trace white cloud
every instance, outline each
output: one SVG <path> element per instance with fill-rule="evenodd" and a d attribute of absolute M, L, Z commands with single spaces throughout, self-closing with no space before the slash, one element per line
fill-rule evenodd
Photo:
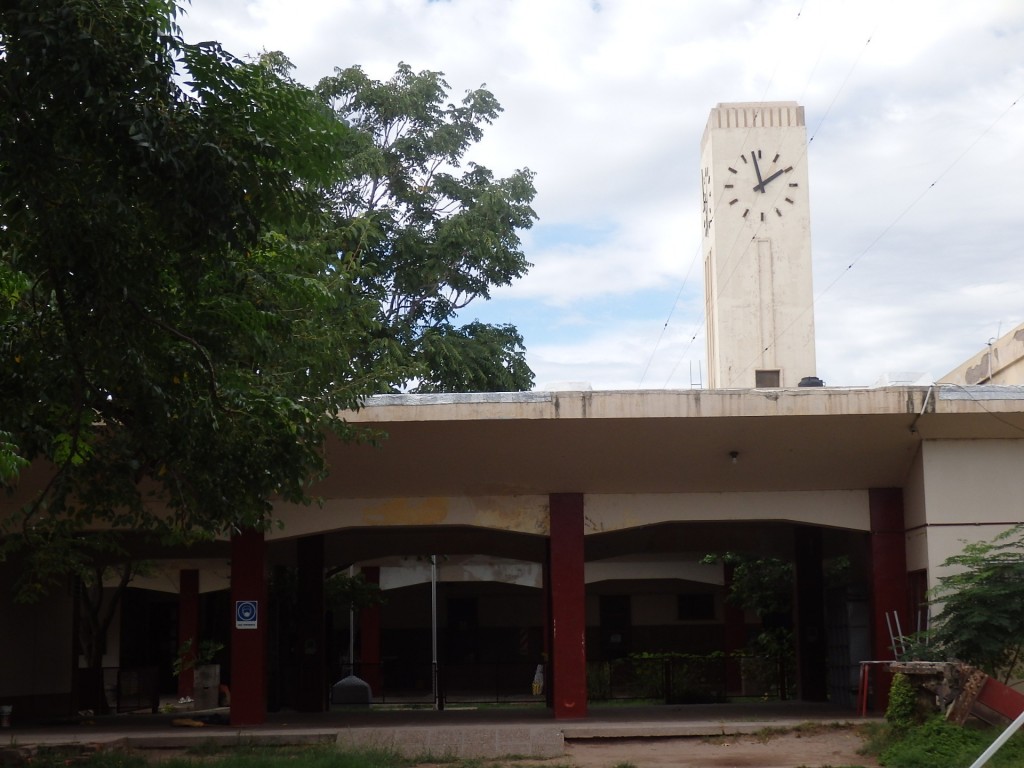
<path fill-rule="evenodd" d="M 527 165 L 537 173 L 539 224 L 523 238 L 534 271 L 479 312 L 528 328 L 527 349 L 539 382 L 571 379 L 617 387 L 690 385 L 689 361 L 703 357 L 701 263 L 692 264 L 700 242 L 698 146 L 710 107 L 722 101 L 797 100 L 806 106 L 815 276 L 819 375 L 832 385 L 870 384 L 888 369 L 921 369 L 940 376 L 980 349 L 991 336 L 1024 320 L 1024 217 L 1019 200 L 1024 164 L 1024 4 L 1007 0 L 834 3 L 830 0 L 659 2 L 564 0 L 379 0 L 261 0 L 247 3 L 194 0 L 182 24 L 189 39 L 218 39 L 237 55 L 280 48 L 297 64 L 297 77 L 308 83 L 356 62 L 375 78 L 388 78 L 398 62 L 445 72 L 454 97 L 485 82 L 506 109 L 472 157 L 502 175 Z M 674 311 L 671 303 L 686 279 L 683 301 Z M 672 314 L 660 344 L 661 325 Z"/>

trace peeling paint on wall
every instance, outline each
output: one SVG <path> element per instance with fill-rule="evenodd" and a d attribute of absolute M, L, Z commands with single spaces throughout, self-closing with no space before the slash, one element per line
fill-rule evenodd
<path fill-rule="evenodd" d="M 371 525 L 437 525 L 445 523 L 450 511 L 450 499 L 442 497 L 441 498 L 389 499 L 369 506 L 363 510 L 362 518 L 364 523 Z"/>
<path fill-rule="evenodd" d="M 529 500 L 525 497 L 477 497 L 470 500 L 474 508 L 476 524 L 486 528 L 542 535 L 549 535 L 549 518 L 547 504 L 540 501 Z"/>
<path fill-rule="evenodd" d="M 545 535 L 549 532 L 547 505 L 538 497 L 494 497 L 468 498 L 436 497 L 411 499 L 395 498 L 371 503 L 362 510 L 362 523 L 370 525 L 472 525 L 499 530 Z"/>
<path fill-rule="evenodd" d="M 990 367 L 987 354 L 985 361 L 974 366 L 969 367 L 965 373 L 965 379 L 968 384 L 976 384 L 984 378 L 988 378 Z"/>

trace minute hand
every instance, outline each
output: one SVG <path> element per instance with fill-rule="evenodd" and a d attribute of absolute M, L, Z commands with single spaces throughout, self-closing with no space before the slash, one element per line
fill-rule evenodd
<path fill-rule="evenodd" d="M 763 184 L 762 178 L 757 158 L 757 153 L 752 151 L 751 153 L 751 157 L 759 185 Z"/>
<path fill-rule="evenodd" d="M 753 187 L 754 191 L 766 192 L 765 188 L 767 184 L 784 173 L 784 170 L 779 170 L 765 179 L 759 181 L 759 183 Z"/>

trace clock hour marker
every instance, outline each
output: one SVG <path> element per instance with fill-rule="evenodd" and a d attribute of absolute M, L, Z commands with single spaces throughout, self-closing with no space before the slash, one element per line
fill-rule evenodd
<path fill-rule="evenodd" d="M 760 219 L 762 222 L 766 220 L 765 214 L 766 213 L 762 212 L 760 214 Z"/>
<path fill-rule="evenodd" d="M 789 183 L 788 187 L 794 188 L 798 187 L 798 183 Z"/>
<path fill-rule="evenodd" d="M 783 169 L 785 173 L 788 173 L 792 171 L 794 167 L 790 166 L 784 169 Z"/>
<path fill-rule="evenodd" d="M 728 171 L 729 171 L 734 174 L 737 174 L 738 172 L 735 168 L 731 167 L 728 167 Z"/>
<path fill-rule="evenodd" d="M 776 154 L 773 159 L 772 161 L 773 163 L 777 162 L 780 156 L 779 154 Z"/>
<path fill-rule="evenodd" d="M 794 204 L 794 201 L 791 199 L 787 197 L 783 199 L 788 203 L 790 204 Z"/>
<path fill-rule="evenodd" d="M 745 155 L 741 155 L 741 159 L 745 165 L 748 162 Z"/>
<path fill-rule="evenodd" d="M 745 209 L 742 215 L 743 218 L 746 218 L 749 212 L 749 209 Z"/>
<path fill-rule="evenodd" d="M 777 208 L 775 208 L 775 213 L 776 211 L 777 216 L 781 217 L 783 215 L 781 211 Z"/>
<path fill-rule="evenodd" d="M 730 189 L 734 188 L 734 185 L 732 184 L 725 184 L 724 186 L 725 188 Z"/>
<path fill-rule="evenodd" d="M 728 203 L 730 206 L 736 204 L 738 201 L 739 200 L 735 198 L 731 200 Z"/>
<path fill-rule="evenodd" d="M 757 151 L 757 156 L 759 159 L 762 158 L 762 152 L 759 148 Z"/>

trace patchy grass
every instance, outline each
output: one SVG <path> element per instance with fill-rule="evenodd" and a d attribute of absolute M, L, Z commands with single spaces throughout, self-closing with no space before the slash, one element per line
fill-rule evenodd
<path fill-rule="evenodd" d="M 761 743 L 767 743 L 774 738 L 789 735 L 794 735 L 798 738 L 805 736 L 811 736 L 830 733 L 838 731 L 860 731 L 864 726 L 860 723 L 833 721 L 835 722 L 806 722 L 787 727 L 773 726 L 764 727 L 750 734 L 751 738 Z"/>
<path fill-rule="evenodd" d="M 936 717 L 920 726 L 905 728 L 875 723 L 869 731 L 869 736 L 864 752 L 874 756 L 887 768 L 961 768 L 972 764 L 1002 732 L 1002 728 L 958 726 Z M 1019 768 L 1024 765 L 1024 734 L 1018 733 L 1005 744 L 987 763 L 987 768 Z"/>
<path fill-rule="evenodd" d="M 387 750 L 341 750 L 333 745 L 315 745 L 300 747 L 269 747 L 256 745 L 236 747 L 224 752 L 204 757 L 201 761 L 204 768 L 289 768 L 294 765 L 303 768 L 401 768 L 417 765 L 414 761 Z M 196 761 L 187 757 L 166 759 L 162 764 L 163 768 L 194 768 Z M 132 768 L 129 766 L 89 766 L 89 768 Z"/>

